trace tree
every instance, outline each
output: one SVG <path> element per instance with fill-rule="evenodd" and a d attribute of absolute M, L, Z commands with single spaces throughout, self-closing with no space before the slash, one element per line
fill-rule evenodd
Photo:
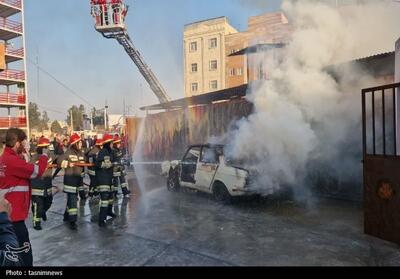
<path fill-rule="evenodd" d="M 31 128 L 32 129 L 36 129 L 41 132 L 48 129 L 48 125 L 49 119 L 48 115 L 46 111 L 43 111 L 43 113 L 40 112 L 36 103 L 31 102 L 30 101 L 28 110 L 29 116 L 29 124 Z"/>
<path fill-rule="evenodd" d="M 83 117 L 85 110 L 84 106 L 82 105 L 79 106 L 79 109 L 78 107 L 74 105 L 68 111 L 67 122 L 70 126 L 71 122 L 71 115 L 72 113 L 73 123 L 73 129 L 76 130 L 82 130 L 83 126 L 83 121 L 84 117 Z"/>
<path fill-rule="evenodd" d="M 43 111 L 42 115 L 42 119 L 40 121 L 40 125 L 39 129 L 40 131 L 47 130 L 48 130 L 49 126 L 48 128 L 48 123 L 50 120 L 46 111 Z"/>
<path fill-rule="evenodd" d="M 104 112 L 102 110 L 98 110 L 95 108 L 92 109 L 93 125 L 94 127 L 99 126 L 104 127 Z"/>
<path fill-rule="evenodd" d="M 63 128 L 61 126 L 58 121 L 53 121 L 51 125 L 51 132 L 59 134 L 62 134 L 63 132 Z"/>
<path fill-rule="evenodd" d="M 30 102 L 29 105 L 28 109 L 29 119 L 29 124 L 31 128 L 39 129 L 41 120 L 40 118 L 41 114 L 36 103 L 34 103 Z"/>

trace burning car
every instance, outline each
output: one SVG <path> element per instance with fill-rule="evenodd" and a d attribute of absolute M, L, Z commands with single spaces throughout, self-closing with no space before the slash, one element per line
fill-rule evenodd
<path fill-rule="evenodd" d="M 167 187 L 169 191 L 178 191 L 181 187 L 185 187 L 208 193 L 213 194 L 217 201 L 229 201 L 232 197 L 248 195 L 252 194 L 249 189 L 250 177 L 250 172 L 243 168 L 231 165 L 224 155 L 224 145 L 217 145 L 205 144 L 203 145 L 193 145 L 188 148 L 182 160 L 178 161 L 164 162 L 162 165 L 162 174 L 167 175 Z"/>

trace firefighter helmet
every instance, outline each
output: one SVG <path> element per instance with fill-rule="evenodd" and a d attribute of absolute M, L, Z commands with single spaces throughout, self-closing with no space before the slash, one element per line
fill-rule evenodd
<path fill-rule="evenodd" d="M 117 133 L 114 137 L 113 142 L 115 144 L 121 143 L 121 139 Z"/>
<path fill-rule="evenodd" d="M 105 144 L 113 141 L 113 136 L 109 134 L 105 134 L 103 137 L 103 144 Z"/>
<path fill-rule="evenodd" d="M 72 135 L 69 142 L 69 145 L 72 145 L 80 141 L 81 141 L 81 137 L 77 134 L 76 133 Z"/>
<path fill-rule="evenodd" d="M 95 145 L 97 146 L 101 146 L 103 143 L 103 139 L 101 139 L 97 138 L 96 141 Z"/>
<path fill-rule="evenodd" d="M 45 138 L 46 137 L 41 137 L 38 142 L 37 147 L 46 147 L 50 146 L 50 142 L 49 139 Z"/>

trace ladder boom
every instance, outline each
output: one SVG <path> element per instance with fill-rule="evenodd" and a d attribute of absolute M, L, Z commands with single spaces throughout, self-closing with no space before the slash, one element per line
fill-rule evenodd
<path fill-rule="evenodd" d="M 128 9 L 128 7 L 124 4 L 122 0 L 116 0 L 110 3 L 104 0 L 91 0 L 91 13 L 95 20 L 95 29 L 108 39 L 116 39 L 124 48 L 126 52 L 135 64 L 144 78 L 148 83 L 151 89 L 158 99 L 161 104 L 166 103 L 171 100 L 151 69 L 146 63 L 141 55 L 134 45 L 126 30 L 125 19 Z"/>

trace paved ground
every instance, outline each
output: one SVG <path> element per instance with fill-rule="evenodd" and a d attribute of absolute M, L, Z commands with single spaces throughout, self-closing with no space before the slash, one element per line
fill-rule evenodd
<path fill-rule="evenodd" d="M 159 177 L 148 177 L 144 185 L 139 186 L 134 177 L 130 182 L 134 195 L 130 200 L 120 200 L 115 208 L 119 216 L 114 220 L 110 220 L 107 229 L 99 228 L 96 222 L 98 211 L 97 206 L 89 206 L 89 203 L 80 207 L 79 230 L 73 233 L 62 221 L 65 203 L 64 194 L 57 194 L 43 231 L 37 232 L 30 228 L 30 233 L 36 266 L 235 266 L 353 266 L 400 265 L 400 247 L 363 234 L 362 210 L 359 205 L 340 201 L 328 200 L 317 200 L 310 206 L 292 202 L 265 200 L 248 200 L 229 205 L 218 204 L 207 195 L 192 192 L 176 193 L 169 193 Z"/>

